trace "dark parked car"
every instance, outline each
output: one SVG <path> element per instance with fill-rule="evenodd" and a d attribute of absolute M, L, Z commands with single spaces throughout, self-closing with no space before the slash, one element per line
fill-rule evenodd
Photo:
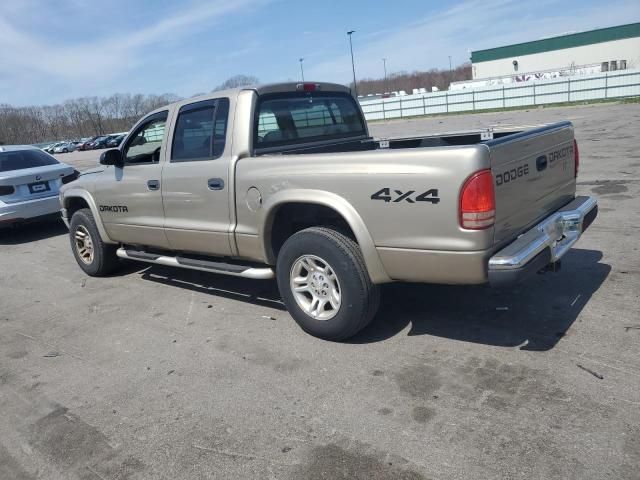
<path fill-rule="evenodd" d="M 99 137 L 95 136 L 83 140 L 78 146 L 77 149 L 82 151 L 91 149 L 90 145 Z"/>
<path fill-rule="evenodd" d="M 91 142 L 89 150 L 90 149 L 101 149 L 106 148 L 106 142 L 111 138 L 108 136 L 101 136 L 96 138 L 93 142 Z"/>
<path fill-rule="evenodd" d="M 113 148 L 118 147 L 126 135 L 122 134 L 111 138 L 106 142 L 106 147 L 109 148 Z"/>

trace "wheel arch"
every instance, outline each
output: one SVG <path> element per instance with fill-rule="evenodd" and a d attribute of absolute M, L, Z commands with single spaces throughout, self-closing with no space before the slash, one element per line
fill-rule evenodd
<path fill-rule="evenodd" d="M 92 196 L 85 190 L 72 188 L 64 191 L 62 206 L 66 211 L 67 218 L 70 220 L 74 212 L 82 208 L 89 208 L 93 215 L 99 233 L 104 243 L 112 244 L 116 244 L 117 242 L 112 241 L 105 230 L 102 220 L 99 214 L 99 210 Z"/>
<path fill-rule="evenodd" d="M 299 190 L 294 189 L 279 192 L 269 197 L 263 206 L 264 214 L 264 220 L 260 226 L 259 235 L 262 240 L 264 252 L 264 257 L 271 265 L 276 263 L 278 245 L 274 245 L 273 238 L 274 227 L 280 211 L 288 205 L 304 205 L 324 207 L 335 213 L 349 229 L 361 249 L 370 278 L 375 283 L 383 283 L 391 281 L 383 266 L 372 238 L 364 222 L 353 206 L 344 198 L 334 193 L 317 190 Z M 322 226 L 320 222 L 304 226 Z"/>

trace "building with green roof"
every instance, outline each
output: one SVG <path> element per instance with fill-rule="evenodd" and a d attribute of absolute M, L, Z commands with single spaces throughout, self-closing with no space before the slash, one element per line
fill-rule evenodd
<path fill-rule="evenodd" d="M 473 78 L 478 79 L 509 76 L 583 67 L 592 67 L 604 71 L 640 68 L 640 23 L 635 23 L 564 35 L 483 50 L 473 51 L 471 55 Z"/>

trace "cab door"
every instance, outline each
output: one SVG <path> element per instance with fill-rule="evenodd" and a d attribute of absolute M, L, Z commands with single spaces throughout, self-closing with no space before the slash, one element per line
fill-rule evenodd
<path fill-rule="evenodd" d="M 122 167 L 110 166 L 100 176 L 96 184 L 94 194 L 98 204 L 98 209 L 109 237 L 122 243 L 163 248 L 169 248 L 169 243 L 164 232 L 164 212 L 161 193 L 161 182 L 162 160 L 166 146 L 166 127 L 169 111 L 163 111 L 151 115 L 141 121 L 127 138 L 121 149 L 124 162 Z"/>
<path fill-rule="evenodd" d="M 172 250 L 223 256 L 231 255 L 229 191 L 230 144 L 227 140 L 230 103 L 229 98 L 220 98 L 183 105 L 177 112 L 171 133 L 170 151 L 162 172 L 162 194 L 165 217 L 165 233 Z"/>

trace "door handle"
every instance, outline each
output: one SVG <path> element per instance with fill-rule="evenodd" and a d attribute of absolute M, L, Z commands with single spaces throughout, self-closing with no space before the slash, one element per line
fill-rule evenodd
<path fill-rule="evenodd" d="M 208 188 L 211 190 L 220 190 L 224 189 L 224 180 L 220 178 L 210 178 L 212 179 L 208 179 L 207 184 L 208 182 Z"/>
<path fill-rule="evenodd" d="M 148 180 L 147 183 L 148 190 L 159 190 L 160 184 L 159 180 Z"/>

